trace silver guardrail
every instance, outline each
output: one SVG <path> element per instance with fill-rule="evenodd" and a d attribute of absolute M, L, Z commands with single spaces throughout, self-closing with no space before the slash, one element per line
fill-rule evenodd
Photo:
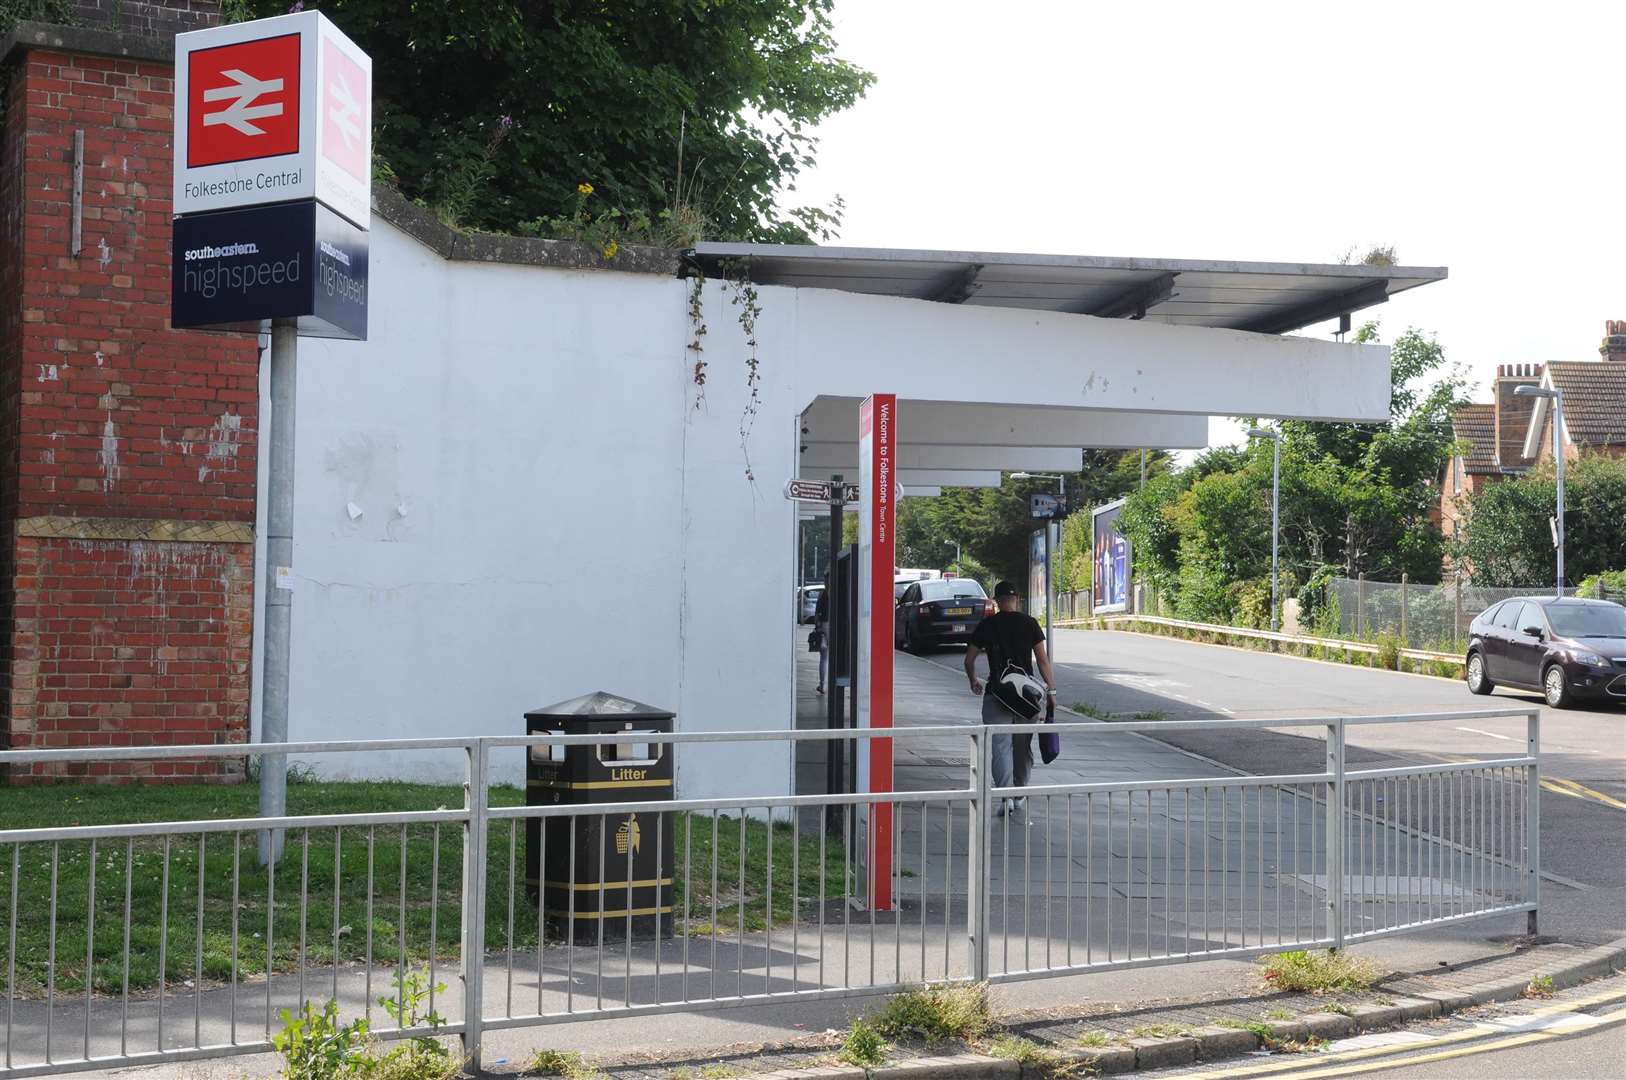
<path fill-rule="evenodd" d="M 1102 623 L 1109 629 L 1132 626 L 1141 623 L 1219 636 L 1227 636 L 1320 648 L 1329 650 L 1376 655 L 1381 651 L 1376 643 L 1349 639 L 1323 637 L 1192 621 L 1159 616 L 1114 613 L 1103 615 L 1057 620 L 1055 625 L 1066 629 Z M 1462 663 L 1463 654 L 1402 647 L 1396 652 L 1399 657 L 1420 662 Z"/>
<path fill-rule="evenodd" d="M 626 742 L 627 734 L 8 751 L 0 761 L 31 775 L 73 762 L 441 751 L 463 758 L 462 804 L 431 809 L 0 829 L 0 902 L 6 903 L 3 1078 L 268 1052 L 281 1010 L 336 1000 L 343 1017 L 366 1016 L 380 1039 L 454 1035 L 477 1067 L 484 1031 L 607 1017 L 879 993 L 921 984 L 1024 979 L 1345 944 L 1474 919 L 1527 911 L 1532 933 L 1539 904 L 1539 711 L 1483 710 L 1390 716 L 692 733 L 637 732 L 638 743 L 676 747 L 885 739 L 964 748 L 965 785 L 937 790 L 523 805 L 490 779 L 492 755 Z M 993 736 L 1051 731 L 1086 743 L 1136 733 L 1308 728 L 1325 736 L 1325 767 L 1313 772 L 996 787 L 992 782 Z M 1348 770 L 1344 754 L 1352 726 L 1524 717 L 1526 752 L 1472 761 Z M 874 818 L 890 818 L 891 904 L 867 903 L 864 874 L 876 861 Z M 531 823 L 539 844 L 566 842 L 572 861 L 565 882 L 546 881 L 546 850 L 537 853 L 538 881 L 528 881 L 519 863 Z M 269 868 L 258 865 L 256 839 L 269 828 L 285 831 L 283 858 Z M 632 853 L 648 842 L 671 879 L 636 880 Z M 646 917 L 659 932 L 606 934 L 606 924 Z M 654 885 L 653 907 L 635 908 L 634 891 Z M 577 868 L 577 850 L 598 850 L 598 866 Z M 567 898 L 548 911 L 549 889 Z"/>

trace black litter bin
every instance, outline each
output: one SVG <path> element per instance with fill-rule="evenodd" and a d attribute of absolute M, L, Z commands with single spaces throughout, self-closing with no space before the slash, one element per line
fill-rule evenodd
<path fill-rule="evenodd" d="M 640 733 L 671 733 L 675 714 L 601 691 L 525 713 L 528 734 L 625 735 L 611 744 L 531 747 L 527 769 L 527 805 L 583 805 L 584 812 L 573 816 L 527 819 L 526 852 L 527 891 L 533 902 L 541 901 L 548 923 L 561 935 L 569 931 L 580 944 L 596 941 L 602 928 L 604 938 L 668 936 L 673 932 L 673 814 L 592 814 L 593 804 L 665 801 L 673 799 L 673 746 L 640 740 Z"/>

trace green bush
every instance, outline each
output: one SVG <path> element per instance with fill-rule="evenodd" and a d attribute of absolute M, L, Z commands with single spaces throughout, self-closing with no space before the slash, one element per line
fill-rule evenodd
<path fill-rule="evenodd" d="M 991 1023 L 985 984 L 920 988 L 893 996 L 874 1018 L 875 1030 L 888 1039 L 915 1038 L 931 1044 L 953 1039 L 973 1039 L 984 1033 Z"/>
<path fill-rule="evenodd" d="M 344 1077 L 365 1075 L 372 1070 L 374 1062 L 369 1052 L 368 1021 L 361 1017 L 346 1025 L 338 1025 L 338 1003 L 330 999 L 318 1013 L 307 1000 L 297 1014 L 285 1009 L 281 1010 L 282 1029 L 272 1036 L 273 1046 L 283 1059 L 281 1075 L 285 1080 L 337 1080 Z"/>
<path fill-rule="evenodd" d="M 1613 570 L 1591 575 L 1583 579 L 1578 587 L 1578 595 L 1591 598 L 1603 598 L 1605 591 L 1616 596 L 1626 593 L 1626 570 Z"/>
<path fill-rule="evenodd" d="M 1263 977 L 1276 991 L 1321 993 L 1345 990 L 1365 990 L 1375 981 L 1378 973 L 1370 962 L 1343 951 L 1312 952 L 1298 950 L 1267 956 L 1260 961 Z"/>
<path fill-rule="evenodd" d="M 1398 635 L 1389 630 L 1383 630 L 1377 637 L 1376 643 L 1377 649 L 1374 666 L 1392 670 L 1400 670 L 1402 644 Z"/>
<path fill-rule="evenodd" d="M 879 1031 L 862 1017 L 853 1021 L 838 1057 L 847 1064 L 859 1067 L 873 1067 L 882 1064 L 887 1046 Z"/>

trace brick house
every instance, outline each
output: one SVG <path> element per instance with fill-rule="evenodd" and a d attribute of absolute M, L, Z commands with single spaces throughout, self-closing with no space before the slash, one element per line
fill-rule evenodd
<path fill-rule="evenodd" d="M 79 0 L 74 28 L 17 23 L 0 46 L 5 63 L 0 284 L 0 480 L 0 748 L 243 741 L 247 736 L 250 684 L 259 341 L 254 335 L 175 331 L 169 328 L 173 34 L 220 21 L 220 0 Z M 77 765 L 62 771 L 89 776 L 236 774 L 241 767 L 179 762 Z"/>
<path fill-rule="evenodd" d="M 1459 529 L 1465 499 L 1484 486 L 1526 472 L 1534 461 L 1524 454 L 1524 442 L 1534 404 L 1533 399 L 1515 395 L 1517 386 L 1540 384 L 1543 366 L 1536 364 L 1498 365 L 1492 402 L 1460 405 L 1452 416 L 1454 438 L 1467 444 L 1465 451 L 1450 462 L 1440 484 L 1439 526 L 1448 541 Z"/>
<path fill-rule="evenodd" d="M 1547 365 L 1539 384 L 1562 391 L 1564 404 L 1561 443 L 1567 460 L 1574 460 L 1582 451 L 1619 457 L 1626 454 L 1626 320 L 1608 320 L 1600 349 L 1600 360 L 1557 362 Z M 1553 412 L 1547 399 L 1535 399 L 1536 406 L 1526 430 L 1522 451 L 1538 462 L 1552 460 Z"/>

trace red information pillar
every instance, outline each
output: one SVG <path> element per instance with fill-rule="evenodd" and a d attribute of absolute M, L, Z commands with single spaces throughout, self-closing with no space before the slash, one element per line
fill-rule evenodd
<path fill-rule="evenodd" d="M 860 727 L 891 728 L 893 721 L 893 581 L 895 572 L 896 460 L 896 396 L 876 393 L 860 404 L 859 677 L 858 722 Z M 868 806 L 866 838 L 867 893 L 875 910 L 892 910 L 893 806 L 888 802 Z M 893 786 L 892 740 L 870 739 L 860 753 L 867 792 L 892 792 Z"/>

